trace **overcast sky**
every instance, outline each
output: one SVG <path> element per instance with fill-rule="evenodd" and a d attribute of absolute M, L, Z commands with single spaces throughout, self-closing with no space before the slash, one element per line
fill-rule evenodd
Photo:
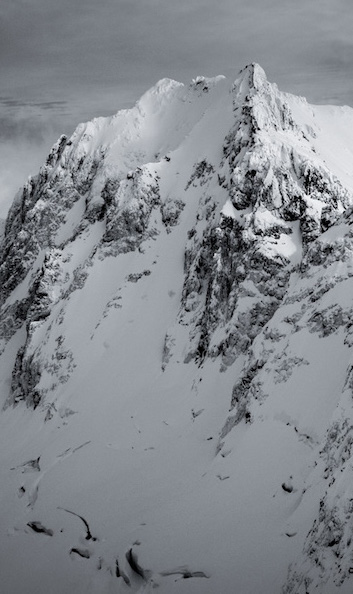
<path fill-rule="evenodd" d="M 1 196 L 6 203 L 30 173 L 36 172 L 59 133 L 71 133 L 78 123 L 99 115 L 108 115 L 133 104 L 143 92 L 161 78 L 168 77 L 187 83 L 198 75 L 214 76 L 221 73 L 234 80 L 238 71 L 249 62 L 256 61 L 264 68 L 270 81 L 276 82 L 280 89 L 306 96 L 310 102 L 353 105 L 353 0 L 1 0 L 0 8 L 0 217 L 2 213 Z"/>

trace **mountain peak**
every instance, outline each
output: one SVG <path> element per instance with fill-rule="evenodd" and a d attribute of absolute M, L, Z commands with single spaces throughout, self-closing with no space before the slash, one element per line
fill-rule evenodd
<path fill-rule="evenodd" d="M 239 73 L 239 75 L 236 79 L 234 85 L 235 86 L 241 89 L 244 93 L 249 92 L 260 91 L 268 82 L 265 72 L 259 64 L 252 62 L 243 68 Z"/>
<path fill-rule="evenodd" d="M 250 88 L 251 86 L 258 90 L 267 82 L 267 77 L 265 72 L 263 68 L 256 62 L 252 62 L 244 67 L 240 72 L 244 78 L 248 80 Z"/>
<path fill-rule="evenodd" d="M 353 512 L 351 497 L 353 449 L 352 400 L 353 292 L 352 173 L 353 112 L 312 107 L 280 92 L 254 62 L 243 69 L 233 85 L 222 77 L 198 77 L 188 86 L 166 78 L 158 82 L 132 108 L 79 126 L 70 138 L 60 137 L 38 174 L 30 179 L 11 207 L 0 252 L 0 476 L 2 512 L 0 516 L 0 574 L 7 594 L 23 591 L 84 594 L 152 592 L 156 587 L 161 594 L 227 594 L 331 592 L 352 592 Z"/>
<path fill-rule="evenodd" d="M 137 103 L 138 107 L 145 111 L 157 111 L 164 105 L 170 103 L 177 94 L 184 89 L 184 84 L 169 78 L 164 78 L 160 80 L 153 86 L 144 93 Z"/>

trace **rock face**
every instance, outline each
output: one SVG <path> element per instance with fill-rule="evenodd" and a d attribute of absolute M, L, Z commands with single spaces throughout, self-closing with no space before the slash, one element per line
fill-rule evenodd
<path fill-rule="evenodd" d="M 224 77 L 195 79 L 188 88 L 166 78 L 145 94 L 133 109 L 80 125 L 71 138 L 60 137 L 37 176 L 30 179 L 11 206 L 0 251 L 0 372 L 2 401 L 0 481 L 4 488 L 0 567 L 9 594 L 17 593 L 30 573 L 29 591 L 74 592 L 149 592 L 158 585 L 161 592 L 290 594 L 352 592 L 353 568 L 352 520 L 353 514 L 351 453 L 353 441 L 352 371 L 353 153 L 353 111 L 348 108 L 312 107 L 303 99 L 279 92 L 258 65 L 250 64 L 231 85 Z M 16 567 L 17 550 L 21 550 L 21 570 Z M 45 553 L 40 542 L 50 536 Z"/>

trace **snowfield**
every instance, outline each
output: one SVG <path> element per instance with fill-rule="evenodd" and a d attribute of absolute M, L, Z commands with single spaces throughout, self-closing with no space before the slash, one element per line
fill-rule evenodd
<path fill-rule="evenodd" d="M 115 594 L 159 592 L 163 594 L 351 594 L 353 586 L 353 409 L 352 400 L 353 378 L 353 109 L 314 105 L 282 92 L 269 82 L 260 66 L 251 63 L 235 79 L 197 77 L 188 87 L 169 79 L 162 80 L 139 100 L 134 108 L 78 126 L 71 138 L 60 137 L 38 174 L 17 194 L 8 216 L 0 252 L 0 399 L 0 588 L 7 594 Z"/>

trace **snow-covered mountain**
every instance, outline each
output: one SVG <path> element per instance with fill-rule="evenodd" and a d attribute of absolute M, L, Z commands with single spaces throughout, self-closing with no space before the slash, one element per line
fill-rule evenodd
<path fill-rule="evenodd" d="M 78 126 L 71 138 L 60 137 L 45 164 L 16 197 L 8 215 L 0 256 L 1 271 L 0 558 L 1 589 L 7 594 L 149 593 L 158 587 L 161 594 L 351 594 L 353 587 L 353 213 L 353 110 L 347 107 L 311 106 L 304 99 L 280 92 L 255 63 L 241 71 L 233 84 L 223 77 L 196 79 L 188 86 L 164 78 L 140 99 L 134 108 Z"/>

